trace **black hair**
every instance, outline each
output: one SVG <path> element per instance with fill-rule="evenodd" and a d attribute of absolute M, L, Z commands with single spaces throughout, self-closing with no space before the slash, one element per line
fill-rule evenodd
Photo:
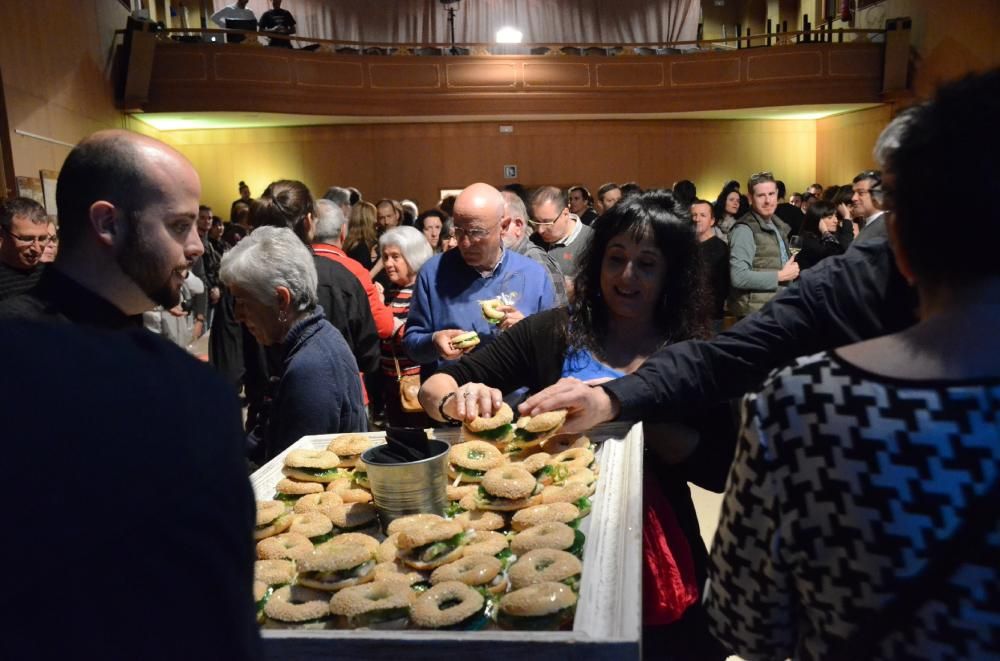
<path fill-rule="evenodd" d="M 928 281 L 960 282 L 1000 274 L 1000 261 L 996 257 L 996 246 L 1000 244 L 1000 227 L 990 195 L 964 195 L 961 211 L 962 229 L 942 228 L 940 209 L 942 194 L 968 190 L 982 192 L 993 190 L 1000 179 L 1000 133 L 996 128 L 996 119 L 1000 114 L 1000 68 L 986 73 L 971 76 L 939 88 L 934 100 L 917 111 L 911 125 L 905 129 L 898 148 L 889 156 L 887 167 L 894 175 L 894 190 L 886 193 L 893 196 L 899 242 L 915 274 Z"/>
<path fill-rule="evenodd" d="M 278 180 L 268 185 L 260 199 L 251 204 L 250 221 L 252 227 L 269 226 L 291 228 L 304 243 L 309 242 L 305 232 L 305 219 L 307 215 L 315 213 L 313 199 L 309 190 L 302 182 L 294 180 Z"/>
<path fill-rule="evenodd" d="M 608 314 L 600 286 L 600 277 L 607 246 L 615 236 L 627 232 L 636 242 L 650 236 L 663 255 L 667 267 L 662 294 L 654 312 L 655 325 L 661 333 L 662 345 L 705 335 L 707 320 L 706 298 L 703 294 L 702 263 L 689 209 L 668 190 L 654 190 L 624 198 L 592 223 L 594 235 L 581 255 L 579 271 L 574 281 L 574 304 L 571 308 L 568 338 L 569 346 L 587 349 L 601 358 L 608 331 Z"/>
<path fill-rule="evenodd" d="M 821 200 L 814 203 L 805 211 L 804 218 L 801 228 L 802 233 L 810 232 L 819 237 L 822 233 L 819 228 L 819 221 L 823 218 L 836 214 L 836 209 L 834 205 L 826 201 Z"/>
<path fill-rule="evenodd" d="M 43 206 L 33 199 L 25 197 L 14 197 L 0 202 L 0 228 L 10 231 L 15 217 L 21 217 L 26 218 L 34 224 L 48 224 L 48 219 Z"/>
<path fill-rule="evenodd" d="M 684 179 L 674 183 L 673 192 L 678 201 L 688 205 L 692 204 L 697 197 L 697 192 L 695 184 L 689 180 Z"/>
<path fill-rule="evenodd" d="M 72 249 L 88 229 L 91 204 L 101 200 L 110 202 L 132 222 L 144 208 L 163 194 L 148 175 L 133 139 L 124 133 L 87 138 L 73 148 L 64 162 L 57 179 L 56 198 L 60 222 L 60 243 L 63 250 Z"/>
<path fill-rule="evenodd" d="M 777 192 L 777 197 L 780 199 L 784 199 L 786 195 L 786 188 L 785 183 L 781 180 L 776 180 Z"/>
<path fill-rule="evenodd" d="M 738 211 L 732 216 L 736 219 L 740 218 L 750 211 L 750 206 L 749 201 L 745 195 L 741 194 L 738 182 L 730 181 L 723 188 L 718 196 L 713 210 L 713 214 L 716 219 L 720 221 L 726 218 L 726 201 L 730 193 L 735 192 L 739 195 L 740 201 Z"/>
<path fill-rule="evenodd" d="M 623 199 L 630 196 L 640 194 L 644 191 L 635 181 L 623 184 L 619 187 L 621 192 L 622 198 Z"/>
<path fill-rule="evenodd" d="M 584 199 L 588 205 L 592 204 L 593 200 L 592 196 L 587 188 L 581 185 L 574 185 L 569 188 L 567 192 L 570 197 L 574 191 L 580 191 Z"/>

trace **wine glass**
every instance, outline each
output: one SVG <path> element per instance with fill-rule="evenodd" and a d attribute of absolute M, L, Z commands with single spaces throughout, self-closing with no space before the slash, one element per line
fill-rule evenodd
<path fill-rule="evenodd" d="M 790 254 L 793 258 L 801 251 L 802 247 L 802 236 L 796 235 L 789 238 L 788 242 L 788 246 Z"/>

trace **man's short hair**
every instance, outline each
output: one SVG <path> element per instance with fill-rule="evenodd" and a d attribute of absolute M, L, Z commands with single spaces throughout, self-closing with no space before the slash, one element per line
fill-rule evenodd
<path fill-rule="evenodd" d="M 618 184 L 613 182 L 609 182 L 602 185 L 598 190 L 597 195 L 599 200 L 603 198 L 605 194 L 613 190 L 617 189 L 621 190 Z"/>
<path fill-rule="evenodd" d="M 103 200 L 109 202 L 131 219 L 140 211 L 154 201 L 160 194 L 141 161 L 141 155 L 135 143 L 123 133 L 84 140 L 72 149 L 63 164 L 57 180 L 56 198 L 60 221 L 60 247 L 64 250 L 73 247 L 87 231 L 91 204 Z"/>
<path fill-rule="evenodd" d="M 316 218 L 314 234 L 314 241 L 321 242 L 340 241 L 343 228 L 347 221 L 339 204 L 326 198 L 321 198 L 314 202 Z"/>
<path fill-rule="evenodd" d="M 42 205 L 32 199 L 24 197 L 15 197 L 3 201 L 0 205 L 0 228 L 10 231 L 13 225 L 13 221 L 15 217 L 19 217 L 26 218 L 34 224 L 48 224 L 48 218 Z"/>
<path fill-rule="evenodd" d="M 786 194 L 786 187 L 784 182 L 780 180 L 776 180 L 777 191 L 777 195 L 779 199 L 785 198 Z"/>
<path fill-rule="evenodd" d="M 207 205 L 202 204 L 200 205 L 199 206 L 199 214 L 204 211 L 212 211 L 211 207 Z"/>
<path fill-rule="evenodd" d="M 627 182 L 619 187 L 622 195 L 622 199 L 633 195 L 637 195 L 643 193 L 643 190 L 637 182 Z"/>
<path fill-rule="evenodd" d="M 592 204 L 593 200 L 592 196 L 587 188 L 581 185 L 576 185 L 569 188 L 567 193 L 570 197 L 574 191 L 580 191 L 584 199 L 588 204 Z"/>
<path fill-rule="evenodd" d="M 553 186 L 544 186 L 535 190 L 531 197 L 530 202 L 532 209 L 543 204 L 551 202 L 555 205 L 557 211 L 561 213 L 563 209 L 567 207 L 568 202 L 566 193 L 560 188 Z"/>
<path fill-rule="evenodd" d="M 336 186 L 330 186 L 322 197 L 338 205 L 351 205 L 351 193 L 348 189 Z"/>
<path fill-rule="evenodd" d="M 713 203 L 707 200 L 696 198 L 690 204 L 691 208 L 692 207 L 697 204 L 703 204 L 708 206 L 710 215 L 714 220 L 715 216 L 715 212 Z"/>
<path fill-rule="evenodd" d="M 520 196 L 513 192 L 509 191 L 505 191 L 501 193 L 504 199 L 506 215 L 512 218 L 520 218 L 526 222 L 529 217 L 524 202 Z"/>
<path fill-rule="evenodd" d="M 763 171 L 751 175 L 748 181 L 748 191 L 751 196 L 754 194 L 754 187 L 759 184 L 767 182 L 776 183 L 776 181 L 772 173 L 768 171 Z"/>
<path fill-rule="evenodd" d="M 853 178 L 852 183 L 856 184 L 863 181 L 870 181 L 870 194 L 875 203 L 880 207 L 883 203 L 882 172 L 878 170 L 867 170 L 861 172 Z"/>

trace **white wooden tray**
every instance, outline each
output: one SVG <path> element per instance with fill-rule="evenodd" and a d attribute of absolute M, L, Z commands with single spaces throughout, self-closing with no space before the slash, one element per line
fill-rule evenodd
<path fill-rule="evenodd" d="M 325 658 L 371 660 L 432 659 L 451 661 L 459 654 L 464 659 L 517 661 L 565 659 L 623 661 L 639 659 L 641 634 L 642 434 L 640 425 L 610 424 L 596 428 L 587 434 L 596 442 L 602 442 L 596 457 L 601 470 L 590 516 L 584 519 L 586 540 L 580 597 L 572 630 L 543 632 L 493 630 L 469 632 L 445 632 L 414 630 L 301 630 L 267 629 L 262 631 L 266 658 L 290 661 Z M 305 436 L 250 476 L 257 499 L 272 499 L 286 453 L 292 449 L 325 447 L 335 435 Z M 459 440 L 457 430 L 437 429 L 434 437 L 451 442 Z M 372 438 L 384 440 L 384 433 L 371 433 Z"/>

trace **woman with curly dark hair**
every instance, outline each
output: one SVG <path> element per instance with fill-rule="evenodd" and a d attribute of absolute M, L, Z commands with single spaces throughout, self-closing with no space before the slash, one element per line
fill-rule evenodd
<path fill-rule="evenodd" d="M 524 388 L 534 393 L 564 378 L 594 383 L 634 372 L 652 353 L 666 344 L 707 335 L 708 322 L 702 287 L 702 263 L 689 210 L 668 191 L 652 191 L 625 198 L 593 222 L 594 237 L 581 257 L 581 266 L 574 283 L 576 293 L 573 306 L 540 312 L 523 320 L 488 345 L 443 368 L 424 383 L 419 397 L 426 412 L 437 420 L 471 420 L 478 415 L 491 416 L 499 408 L 503 395 Z M 654 649 L 669 650 L 673 658 L 726 658 L 708 635 L 698 600 L 698 587 L 704 579 L 707 552 L 700 536 L 687 481 L 721 493 L 734 447 L 736 426 L 728 405 L 708 411 L 694 411 L 684 423 L 667 428 L 645 425 L 644 499 L 643 570 L 645 636 Z"/>
<path fill-rule="evenodd" d="M 750 211 L 749 199 L 740 193 L 739 184 L 731 180 L 721 191 L 714 205 L 714 215 L 717 221 L 716 228 L 719 239 L 727 240 L 729 232 L 737 220 Z"/>

